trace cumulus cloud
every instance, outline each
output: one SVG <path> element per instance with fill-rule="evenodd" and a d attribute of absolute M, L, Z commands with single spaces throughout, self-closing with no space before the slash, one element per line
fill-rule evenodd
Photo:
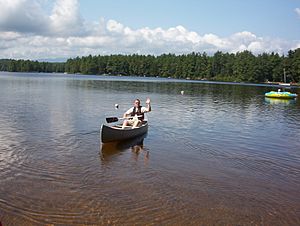
<path fill-rule="evenodd" d="M 51 15 L 47 15 L 46 11 L 42 7 L 41 1 L 37 0 L 0 0 L 0 31 L 11 31 L 23 33 L 31 33 L 37 35 L 62 36 L 77 35 L 81 35 L 87 31 L 84 26 L 84 22 L 79 12 L 79 5 L 77 0 L 57 0 L 54 4 Z"/>
<path fill-rule="evenodd" d="M 53 9 L 52 14 L 50 17 L 50 33 L 64 36 L 65 35 L 74 35 L 76 36 L 85 34 L 86 31 L 84 26 L 84 22 L 80 14 L 79 9 L 79 5 L 77 1 L 75 0 L 57 0 L 55 4 Z"/>
<path fill-rule="evenodd" d="M 16 39 L 21 37 L 21 34 L 20 34 L 16 32 L 0 32 L 0 40 L 5 41 L 12 41 Z"/>
<path fill-rule="evenodd" d="M 0 0 L 0 31 L 13 31 L 18 32 L 31 33 L 42 32 L 48 29 L 48 17 L 44 14 L 42 9 L 39 3 L 35 1 L 25 0 Z"/>
<path fill-rule="evenodd" d="M 207 34 L 201 35 L 196 32 L 189 30 L 181 25 L 165 29 L 159 27 L 152 29 L 145 27 L 138 29 L 133 29 L 117 21 L 110 19 L 106 21 L 103 17 L 97 21 L 85 21 L 80 13 L 78 0 L 56 0 L 51 11 L 47 13 L 42 6 L 42 0 L 0 0 L 0 58 L 50 59 L 53 58 L 66 58 L 91 54 L 131 54 L 133 53 L 158 55 L 164 53 L 171 53 L 180 54 L 193 52 L 206 52 L 210 55 L 219 50 L 234 53 L 240 51 L 249 50 L 256 54 L 264 52 L 272 52 L 285 53 L 287 50 L 299 47 L 300 41 L 288 42 L 283 40 L 260 37 L 248 31 L 244 31 L 238 32 L 227 37 L 221 37 L 215 34 Z"/>
<path fill-rule="evenodd" d="M 296 14 L 300 17 L 300 8 L 296 8 L 295 10 Z"/>

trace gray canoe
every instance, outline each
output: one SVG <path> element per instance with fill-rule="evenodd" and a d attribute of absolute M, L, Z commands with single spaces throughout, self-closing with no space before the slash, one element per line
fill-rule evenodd
<path fill-rule="evenodd" d="M 139 127 L 133 129 L 130 127 L 125 127 L 124 129 L 120 128 L 122 127 L 121 125 L 109 126 L 103 124 L 101 128 L 101 139 L 102 143 L 106 143 L 111 142 L 121 141 L 133 138 L 144 134 L 147 133 L 148 129 L 148 122 L 146 121 L 144 121 L 142 125 Z"/>

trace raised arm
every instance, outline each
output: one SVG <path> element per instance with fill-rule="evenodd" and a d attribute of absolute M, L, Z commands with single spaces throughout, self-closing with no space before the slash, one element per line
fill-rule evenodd
<path fill-rule="evenodd" d="M 151 110 L 151 106 L 150 101 L 151 103 L 150 98 L 147 98 L 146 103 L 146 112 L 150 112 Z"/>

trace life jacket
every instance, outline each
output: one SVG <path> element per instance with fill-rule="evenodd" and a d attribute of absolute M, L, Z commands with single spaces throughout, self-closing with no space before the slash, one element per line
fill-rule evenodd
<path fill-rule="evenodd" d="M 142 106 L 137 107 L 139 108 L 134 107 L 133 109 L 133 113 L 132 111 L 131 116 L 136 116 L 134 115 L 140 116 L 142 117 L 137 118 L 142 121 L 144 120 L 144 113 L 141 112 L 141 110 Z"/>

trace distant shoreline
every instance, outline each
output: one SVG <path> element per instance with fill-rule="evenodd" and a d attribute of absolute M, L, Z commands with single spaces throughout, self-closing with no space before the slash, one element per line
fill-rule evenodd
<path fill-rule="evenodd" d="M 255 83 L 247 82 L 225 81 L 206 80 L 188 79 L 167 78 L 156 76 L 149 76 L 147 77 L 135 75 L 127 76 L 129 75 L 110 75 L 106 74 L 98 75 L 89 75 L 78 73 L 73 74 L 71 73 L 39 72 L 14 72 L 0 71 L 0 75 L 7 73 L 7 74 L 24 75 L 28 74 L 35 75 L 39 75 L 60 76 L 64 76 L 68 77 L 72 76 L 84 78 L 89 78 L 103 80 L 110 80 L 121 81 L 130 81 L 141 82 L 145 81 L 150 82 L 178 82 L 191 83 L 214 84 L 234 85 L 255 86 L 271 87 L 278 88 L 296 89 L 300 88 L 300 84 L 293 84 L 287 87 L 274 82 L 270 83 Z"/>
<path fill-rule="evenodd" d="M 163 54 L 158 56 L 150 55 L 140 55 L 136 54 L 128 55 L 102 55 L 92 56 L 92 55 L 73 58 L 68 59 L 66 62 L 43 62 L 27 60 L 0 59 L 0 71 L 21 72 L 52 72 L 61 73 L 95 75 L 120 75 L 124 76 L 137 75 L 143 77 L 158 77 L 193 80 L 223 81 L 223 82 L 270 83 L 283 82 L 296 84 L 300 82 L 299 61 L 300 63 L 300 48 L 294 50 L 290 50 L 286 56 L 275 53 L 265 53 L 256 55 L 246 50 L 242 52 L 232 53 L 225 53 L 218 51 L 212 56 L 208 55 L 204 52 L 199 54 L 194 52 L 187 54 L 178 55 L 172 54 Z"/>

